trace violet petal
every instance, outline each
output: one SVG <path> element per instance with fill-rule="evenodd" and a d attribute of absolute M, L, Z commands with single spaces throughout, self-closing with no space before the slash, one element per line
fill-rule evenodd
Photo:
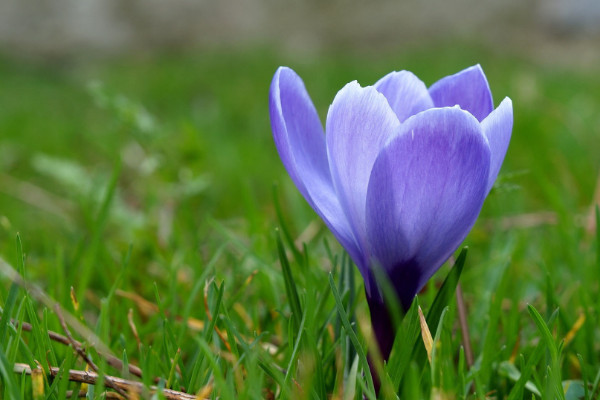
<path fill-rule="evenodd" d="M 458 105 L 463 109 L 468 111 L 480 121 L 487 117 L 494 108 L 491 92 L 488 83 L 487 79 L 480 65 L 475 65 L 453 75 L 445 77 L 433 84 L 429 89 L 430 94 L 436 107 L 451 107 Z"/>
<path fill-rule="evenodd" d="M 417 77 L 412 73 L 408 71 L 400 71 L 398 72 L 392 72 L 380 79 L 374 86 L 376 89 L 386 97 L 391 107 L 396 114 L 400 122 L 402 122 L 411 116 L 434 106 L 433 102 L 425 84 Z"/>
<path fill-rule="evenodd" d="M 513 124 L 513 115 L 512 102 L 509 98 L 505 98 L 497 108 L 493 111 L 482 121 L 481 126 L 484 133 L 488 140 L 491 152 L 491 159 L 487 193 L 490 191 L 496 179 L 501 167 L 510 142 Z"/>
<path fill-rule="evenodd" d="M 388 143 L 376 160 L 371 173 L 368 189 L 366 209 L 367 217 L 366 222 L 372 262 L 384 268 L 388 273 L 404 304 L 409 303 L 421 287 L 462 242 L 473 225 L 479 213 L 486 195 L 490 161 L 490 150 L 479 123 L 471 114 L 458 108 L 444 108 L 425 111 L 410 118 L 402 125 L 401 134 Z"/>
<path fill-rule="evenodd" d="M 351 228 L 342 210 L 332 183 L 327 156 L 324 132 L 315 108 L 300 77 L 291 69 L 284 67 L 280 67 L 275 74 L 271 85 L 269 101 L 271 122 L 274 140 L 280 157 L 290 176 L 307 201 L 333 232 L 339 241 L 356 261 L 361 259 Z"/>
<path fill-rule="evenodd" d="M 365 211 L 367 188 L 370 172 L 376 157 L 383 146 L 398 130 L 399 122 L 384 96 L 372 87 L 361 88 L 356 82 L 351 82 L 339 91 L 329 109 L 326 126 L 327 133 L 326 138 L 329 163 L 335 189 L 343 211 L 348 219 L 363 252 L 366 248 Z"/>

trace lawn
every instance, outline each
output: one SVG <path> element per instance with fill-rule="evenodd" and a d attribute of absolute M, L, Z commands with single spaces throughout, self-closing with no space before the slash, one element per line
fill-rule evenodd
<path fill-rule="evenodd" d="M 401 398 L 472 399 L 596 399 L 600 394 L 600 258 L 594 208 L 599 200 L 600 75 L 593 71 L 551 65 L 517 54 L 490 50 L 477 45 L 446 43 L 382 54 L 351 53 L 343 50 L 327 54 L 291 55 L 260 48 L 237 50 L 202 50 L 181 54 L 142 54 L 101 61 L 85 59 L 37 62 L 0 57 L 0 258 L 0 398 L 74 399 L 83 391 L 91 398 L 115 397 L 115 377 L 138 383 L 141 397 L 184 398 L 183 392 L 221 399 L 280 398 L 375 398 L 364 356 L 372 344 L 362 279 L 334 238 L 294 187 L 275 151 L 269 122 L 268 87 L 278 65 L 289 65 L 301 75 L 323 120 L 336 92 L 349 80 L 369 85 L 391 70 L 408 69 L 428 84 L 479 62 L 488 77 L 496 105 L 507 95 L 513 100 L 515 120 L 512 140 L 500 175 L 466 244 L 469 248 L 460 279 L 470 342 L 466 344 L 453 289 L 449 265 L 442 268 L 417 297 L 435 341 L 432 361 L 425 354 L 415 306 L 405 316 L 392 358 L 385 368 L 380 398 L 390 398 L 397 390 Z M 66 370 L 85 371 L 95 364 L 99 378 L 94 386 L 68 381 Z M 465 345 L 473 350 L 473 364 L 465 354 Z"/>

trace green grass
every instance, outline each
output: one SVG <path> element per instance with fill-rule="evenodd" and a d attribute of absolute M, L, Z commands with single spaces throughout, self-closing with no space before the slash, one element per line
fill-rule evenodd
<path fill-rule="evenodd" d="M 302 76 L 321 116 L 344 83 L 355 79 L 366 86 L 393 69 L 411 69 L 428 84 L 472 64 L 481 63 L 489 79 L 496 104 L 506 95 L 512 98 L 515 111 L 513 138 L 499 179 L 466 243 L 470 250 L 460 277 L 475 362 L 471 367 L 466 362 L 452 283 L 434 300 L 450 268 L 444 266 L 418 297 L 434 341 L 434 357 L 431 365 L 423 349 L 415 306 L 405 316 L 390 364 L 379 369 L 390 376 L 382 385 L 381 397 L 398 391 L 401 398 L 595 399 L 600 397 L 600 283 L 599 234 L 593 230 L 593 198 L 600 162 L 600 77 L 597 73 L 550 66 L 513 54 L 506 54 L 471 45 L 443 44 L 387 54 L 283 55 L 263 49 L 199 51 L 193 54 L 139 55 L 101 63 L 76 61 L 50 65 L 0 58 L 0 255 L 25 281 L 0 272 L 0 398 L 61 399 L 84 388 L 90 396 L 102 397 L 106 382 L 86 387 L 47 375 L 50 366 L 84 371 L 85 364 L 70 347 L 49 338 L 48 331 L 66 335 L 60 316 L 103 374 L 138 381 L 144 385 L 202 394 L 212 398 L 375 398 L 370 374 L 364 367 L 373 341 L 367 339 L 369 318 L 360 275 L 288 179 L 271 140 L 267 98 L 271 78 L 278 65 L 290 65 Z M 33 378 L 15 372 L 15 362 L 45 369 Z M 124 367 L 110 366 L 106 352 L 123 361 Z M 143 375 L 137 379 L 126 366 L 139 365 Z M 30 332 L 19 321 L 31 324 Z"/>

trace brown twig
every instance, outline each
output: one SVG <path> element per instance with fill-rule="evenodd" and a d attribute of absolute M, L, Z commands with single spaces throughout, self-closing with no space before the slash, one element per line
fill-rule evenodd
<path fill-rule="evenodd" d="M 466 306 L 464 300 L 462 288 L 460 283 L 457 284 L 456 293 L 457 306 L 460 328 L 461 326 L 462 338 L 462 342 L 465 352 L 465 356 L 467 365 L 470 370 L 474 362 L 473 349 L 472 351 L 469 329 L 467 319 L 467 315 Z"/>
<path fill-rule="evenodd" d="M 76 331 L 80 336 L 84 337 L 86 342 L 96 349 L 98 353 L 106 357 L 109 355 L 114 355 L 108 346 L 102 342 L 99 337 L 78 319 L 69 313 L 63 310 L 61 306 L 36 285 L 31 282 L 25 281 L 17 271 L 8 263 L 0 257 L 0 273 L 4 275 L 12 281 L 28 291 L 32 297 L 43 304 L 50 309 L 60 309 L 63 317 L 70 327 Z"/>
<path fill-rule="evenodd" d="M 124 392 L 139 395 L 143 395 L 146 389 L 142 383 L 111 376 L 104 376 L 106 386 L 115 390 L 119 389 Z M 68 379 L 73 382 L 77 382 L 94 385 L 98 382 L 99 376 L 96 372 L 79 370 L 69 370 Z M 190 394 L 169 389 L 161 389 L 161 392 L 166 399 L 171 400 L 194 400 L 199 399 L 197 396 Z M 14 368 L 14 372 L 18 374 L 23 374 L 32 375 L 32 368 L 27 364 L 19 363 L 15 363 Z M 59 367 L 51 367 L 49 371 L 53 377 L 59 376 L 61 372 Z M 160 389 L 152 385 L 149 389 L 152 394 L 157 393 Z"/>
<path fill-rule="evenodd" d="M 468 368 L 471 368 L 474 362 L 473 350 L 472 349 L 470 336 L 468 323 L 467 318 L 467 312 L 462 289 L 460 282 L 457 283 L 456 292 L 457 308 L 460 326 L 462 334 L 462 344 L 465 352 L 465 356 Z M 452 255 L 449 260 L 453 267 L 455 263 L 455 259 Z"/>
<path fill-rule="evenodd" d="M 115 294 L 119 296 L 133 301 L 137 306 L 141 314 L 145 316 L 149 316 L 157 313 L 159 309 L 157 305 L 145 299 L 141 296 L 136 293 L 128 292 L 124 291 L 120 289 L 115 290 Z M 184 321 L 180 316 L 175 316 L 175 321 L 186 323 L 189 328 L 195 331 L 200 331 L 204 329 L 204 322 L 195 318 L 189 317 Z M 170 316 L 166 311 L 165 312 L 166 316 Z"/>
<path fill-rule="evenodd" d="M 87 397 L 87 392 L 85 391 L 79 391 L 77 395 L 78 398 L 83 398 Z M 74 393 L 74 391 L 70 390 L 65 393 L 65 397 L 68 398 L 72 398 Z M 109 398 L 108 396 L 105 398 Z"/>
<path fill-rule="evenodd" d="M 134 321 L 133 320 L 133 310 L 131 307 L 128 312 L 128 323 L 137 343 L 138 349 L 141 349 L 141 342 L 140 338 L 138 334 L 137 328 Z"/>
<path fill-rule="evenodd" d="M 123 361 L 113 355 L 107 354 L 98 353 L 107 359 L 107 362 L 110 366 L 118 370 L 121 370 L 123 366 Z M 51 340 L 65 345 L 72 345 L 72 342 L 65 336 L 60 334 L 53 331 L 47 331 L 48 335 Z M 20 325 L 23 331 L 32 332 L 32 325 L 26 322 L 21 322 L 11 318 L 11 322 L 17 329 Z M 137 366 L 129 363 L 128 367 L 131 374 L 141 378 L 142 376 L 142 370 Z M 82 343 L 74 339 L 75 344 L 80 347 L 84 347 Z"/>
<path fill-rule="evenodd" d="M 65 320 L 62 314 L 60 307 L 56 303 L 55 312 L 59 319 L 61 325 L 71 345 L 75 350 L 78 354 L 95 373 L 98 373 L 98 369 L 97 365 L 93 362 L 79 342 L 76 341 L 72 336 Z M 125 398 L 129 398 L 129 397 L 125 390 L 116 385 L 113 381 L 113 378 L 105 374 L 104 373 L 104 378 L 107 386 L 112 388 Z"/>

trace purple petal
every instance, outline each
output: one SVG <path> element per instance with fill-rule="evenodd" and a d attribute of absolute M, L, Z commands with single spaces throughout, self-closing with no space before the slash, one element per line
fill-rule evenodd
<path fill-rule="evenodd" d="M 407 120 L 402 126 L 400 134 L 386 145 L 374 164 L 369 182 L 366 207 L 367 219 L 366 223 L 372 261 L 387 271 L 402 301 L 406 305 L 427 280 L 463 241 L 477 218 L 486 195 L 490 158 L 490 149 L 477 120 L 470 114 L 458 108 L 443 108 L 425 111 Z"/>
<path fill-rule="evenodd" d="M 347 217 L 363 252 L 366 247 L 365 208 L 367 188 L 370 172 L 377 155 L 388 139 L 396 133 L 399 126 L 399 121 L 387 102 L 386 98 L 373 87 L 362 88 L 355 81 L 346 85 L 336 96 L 328 112 L 326 127 L 327 131 L 326 139 L 329 162 L 334 185 L 343 211 Z"/>
<path fill-rule="evenodd" d="M 480 121 L 486 118 L 494 108 L 491 92 L 486 78 L 483 71 L 479 65 L 475 65 L 464 70 L 456 74 L 443 78 L 435 83 L 429 88 L 429 92 L 436 107 L 451 107 L 458 105 L 463 109 L 468 111 Z"/>
<path fill-rule="evenodd" d="M 433 102 L 424 83 L 412 73 L 408 71 L 391 72 L 381 79 L 374 85 L 376 89 L 386 97 L 391 107 L 397 115 L 398 119 L 402 122 L 411 116 L 434 106 Z"/>
<path fill-rule="evenodd" d="M 276 71 L 271 85 L 269 102 L 271 122 L 274 140 L 280 157 L 290 176 L 299 190 L 311 206 L 330 228 L 342 245 L 356 261 L 355 257 L 360 259 L 358 250 L 349 224 L 341 208 L 334 189 L 330 174 L 324 133 L 318 115 L 301 79 L 292 69 L 281 67 Z"/>
<path fill-rule="evenodd" d="M 511 136 L 513 124 L 513 115 L 512 102 L 509 98 L 505 98 L 497 108 L 486 118 L 482 121 L 481 126 L 484 133 L 488 140 L 491 152 L 491 158 L 487 192 L 489 193 L 496 179 L 503 162 L 506 152 L 508 148 Z"/>

